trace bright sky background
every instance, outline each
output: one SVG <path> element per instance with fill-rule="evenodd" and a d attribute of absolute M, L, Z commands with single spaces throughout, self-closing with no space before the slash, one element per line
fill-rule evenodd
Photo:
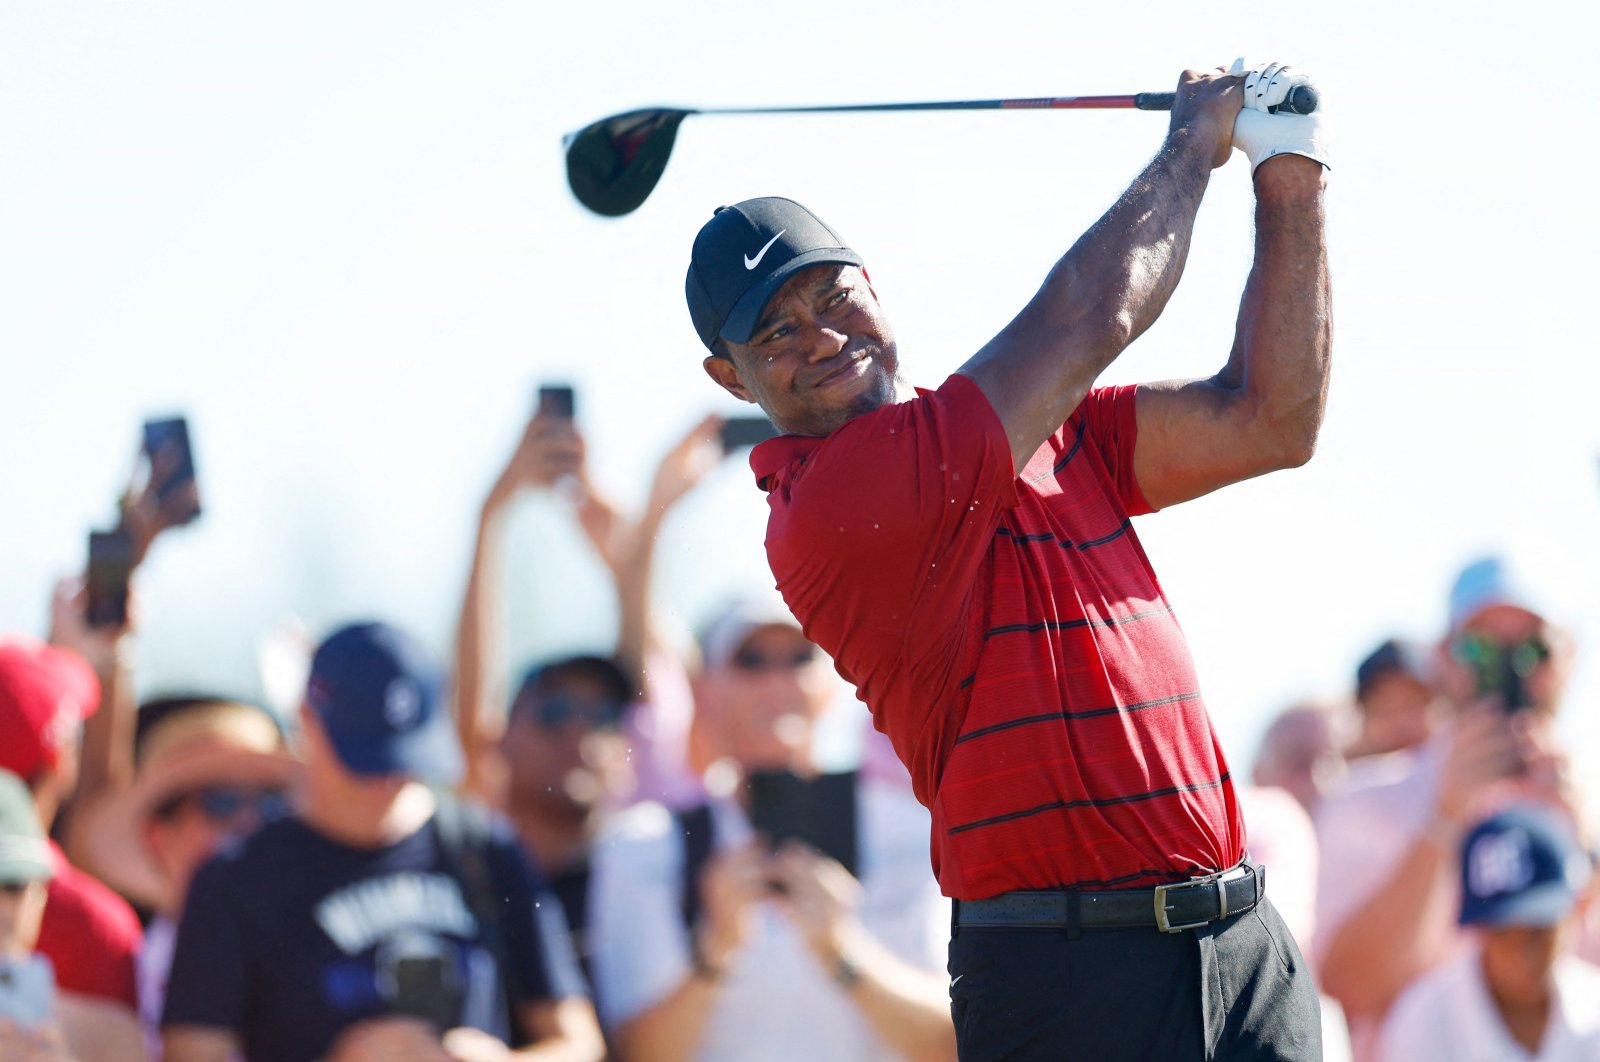
<path fill-rule="evenodd" d="M 0 630 L 42 631 L 51 581 L 81 565 L 86 531 L 109 521 L 145 416 L 184 410 L 191 418 L 207 515 L 161 543 L 145 571 L 144 690 L 206 687 L 257 694 L 256 644 L 294 615 L 315 631 L 374 614 L 410 626 L 443 652 L 453 631 L 478 503 L 526 419 L 538 381 L 572 381 L 600 483 L 631 510 L 663 448 L 708 409 L 733 409 L 703 376 L 681 293 L 689 242 L 713 206 L 758 194 L 786 194 L 815 208 L 866 255 L 913 381 L 935 385 L 1010 318 L 1058 257 L 1156 150 L 1161 115 L 1081 112 L 688 119 L 662 184 L 638 213 L 617 221 L 591 217 L 566 193 L 560 136 L 609 114 L 649 104 L 724 106 L 1092 94 L 1171 89 L 1182 67 L 1226 64 L 1238 53 L 1289 60 L 1318 78 L 1335 142 L 1328 203 L 1336 301 L 1335 377 L 1321 451 L 1313 463 L 1141 521 L 1138 530 L 1189 633 L 1223 742 L 1243 762 L 1268 717 L 1294 696 L 1345 690 L 1357 659 L 1389 632 L 1436 638 L 1452 572 L 1481 550 L 1513 542 L 1557 574 L 1551 608 L 1578 631 L 1586 658 L 1565 721 L 1576 743 L 1600 750 L 1600 519 L 1593 313 L 1596 283 L 1594 6 L 1585 4 L 1043 4 L 458 3 L 354 2 L 9 3 L 0 17 Z M 1213 179 L 1185 279 L 1162 321 L 1105 375 L 1108 382 L 1211 374 L 1225 359 L 1252 240 L 1247 169 L 1239 156 Z M 614 610 L 603 578 L 549 498 L 519 511 L 513 540 L 518 656 L 606 643 Z M 741 581 L 770 586 L 760 546 L 765 503 L 733 461 L 674 520 L 662 545 L 662 590 L 686 625 Z"/>

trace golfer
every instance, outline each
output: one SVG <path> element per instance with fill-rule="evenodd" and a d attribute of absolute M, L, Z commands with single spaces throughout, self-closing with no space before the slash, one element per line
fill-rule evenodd
<path fill-rule="evenodd" d="M 932 863 L 944 892 L 956 899 L 949 967 L 953 1016 L 963 1059 L 1318 1059 L 1318 1003 L 1308 968 L 1266 895 L 1264 873 L 1247 859 L 1245 826 L 1181 630 L 1129 519 L 1310 458 L 1322 417 L 1329 371 L 1330 297 L 1322 209 L 1325 156 L 1317 117 L 1267 112 L 1305 79 L 1276 63 L 1247 72 L 1184 73 L 1163 146 L 1111 209 L 1072 246 L 1023 310 L 937 390 L 911 389 L 902 378 L 896 341 L 859 255 L 805 208 L 782 198 L 755 199 L 718 210 L 696 237 L 685 287 L 709 376 L 736 397 L 759 405 L 784 434 L 757 447 L 750 461 L 771 505 L 766 546 L 778 587 L 809 637 L 830 653 L 893 743 L 933 816 Z M 1238 148 L 1249 157 L 1256 202 L 1256 251 L 1226 363 L 1210 378 L 1095 389 L 1095 378 L 1158 317 L 1179 279 L 1209 175 Z"/>

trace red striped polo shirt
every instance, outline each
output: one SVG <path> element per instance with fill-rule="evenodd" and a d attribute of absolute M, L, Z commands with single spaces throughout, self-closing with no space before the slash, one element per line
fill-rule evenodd
<path fill-rule="evenodd" d="M 829 652 L 910 769 L 917 794 L 933 813 L 932 863 L 945 894 L 973 900 L 1016 889 L 1142 887 L 1232 866 L 1243 855 L 1243 824 L 1225 762 L 1204 706 L 1186 641 L 1129 520 L 1150 510 L 1134 479 L 1135 387 L 1095 389 L 1016 476 L 1004 427 L 976 383 L 958 373 L 936 391 L 856 417 L 826 438 L 781 437 L 759 445 L 750 460 L 770 505 L 766 548 L 777 585 L 808 637 Z"/>

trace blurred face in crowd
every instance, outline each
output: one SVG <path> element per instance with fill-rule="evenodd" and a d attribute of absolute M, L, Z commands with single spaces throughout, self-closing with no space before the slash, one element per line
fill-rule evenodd
<path fill-rule="evenodd" d="M 1415 747 L 1426 742 L 1438 723 L 1439 711 L 1438 697 L 1430 686 L 1405 671 L 1395 670 L 1380 675 L 1360 695 L 1362 750 L 1367 753 L 1384 753 Z"/>
<path fill-rule="evenodd" d="M 47 887 L 44 882 L 24 882 L 0 881 L 0 957 L 21 958 L 31 953 L 35 947 L 46 899 Z"/>
<path fill-rule="evenodd" d="M 537 688 L 523 688 L 513 704 L 500 745 L 508 770 L 509 801 L 516 807 L 538 807 L 574 815 L 585 815 L 607 796 L 625 787 L 628 775 L 626 740 L 621 731 L 621 720 L 626 705 L 618 701 L 612 688 L 597 676 L 570 669 Z"/>
<path fill-rule="evenodd" d="M 800 270 L 772 296 L 748 344 L 726 344 L 727 358 L 709 357 L 703 365 L 715 381 L 741 399 L 757 403 L 781 431 L 804 436 L 825 436 L 855 416 L 896 401 L 897 350 L 893 334 L 864 271 L 851 265 L 823 264 Z"/>
<path fill-rule="evenodd" d="M 753 630 L 723 666 L 707 670 L 703 683 L 703 699 L 728 755 L 747 770 L 772 770 L 808 767 L 812 733 L 816 720 L 830 707 L 836 687 L 830 662 L 824 653 L 792 626 L 771 625 Z"/>
<path fill-rule="evenodd" d="M 300 737 L 308 784 L 329 795 L 349 818 L 377 824 L 386 819 L 403 790 L 416 781 L 407 775 L 364 775 L 353 772 L 340 759 L 315 711 L 306 706 L 300 713 Z"/>
<path fill-rule="evenodd" d="M 1507 652 L 1517 664 L 1531 708 L 1546 717 L 1555 714 L 1571 665 L 1571 645 L 1565 634 L 1534 613 L 1515 605 L 1493 605 L 1472 616 L 1447 642 L 1444 653 L 1446 691 L 1457 704 L 1469 704 L 1479 699 L 1479 675 L 1472 661 Z"/>
<path fill-rule="evenodd" d="M 182 896 L 194 872 L 226 842 L 240 838 L 251 832 L 267 817 L 275 817 L 284 805 L 285 795 L 281 790 L 232 786 L 223 778 L 212 783 L 174 794 L 155 808 L 145 827 L 146 842 L 175 894 Z"/>
<path fill-rule="evenodd" d="M 1485 930 L 1482 935 L 1481 967 L 1491 994 L 1502 1003 L 1515 1007 L 1537 1007 L 1549 998 L 1554 986 L 1554 967 L 1561 950 L 1562 932 L 1558 927 L 1543 928 L 1497 928 Z"/>
<path fill-rule="evenodd" d="M 1286 710 L 1269 727 L 1262 739 L 1252 774 L 1255 785 L 1282 787 L 1309 811 L 1314 810 L 1322 794 L 1337 781 L 1344 769 L 1342 750 L 1344 742 L 1335 708 L 1319 705 L 1301 705 Z"/>

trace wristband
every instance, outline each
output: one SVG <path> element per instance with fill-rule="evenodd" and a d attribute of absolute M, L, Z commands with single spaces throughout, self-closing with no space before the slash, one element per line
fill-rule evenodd
<path fill-rule="evenodd" d="M 861 972 L 860 968 L 847 951 L 841 950 L 837 958 L 832 972 L 833 980 L 841 987 L 847 990 L 853 989 L 860 982 Z"/>

